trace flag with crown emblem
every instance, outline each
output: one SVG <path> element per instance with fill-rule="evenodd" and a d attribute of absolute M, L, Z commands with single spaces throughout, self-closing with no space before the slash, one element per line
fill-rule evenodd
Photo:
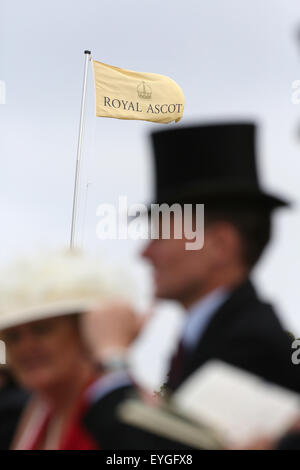
<path fill-rule="evenodd" d="M 109 65 L 93 60 L 93 64 L 96 99 L 96 116 L 130 120 L 142 120 L 161 123 L 177 122 L 182 118 L 184 107 L 184 96 L 182 90 L 176 82 L 167 76 L 151 73 L 142 73 L 124 69 Z"/>

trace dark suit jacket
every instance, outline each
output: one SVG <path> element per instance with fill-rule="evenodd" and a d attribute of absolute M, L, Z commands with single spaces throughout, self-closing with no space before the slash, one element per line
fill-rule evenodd
<path fill-rule="evenodd" d="M 259 299 L 251 282 L 247 281 L 237 288 L 211 319 L 192 354 L 184 356 L 183 372 L 175 389 L 192 373 L 207 361 L 216 358 L 251 372 L 265 379 L 300 393 L 300 368 L 292 364 L 291 357 L 292 353 L 290 336 L 283 329 L 271 305 L 263 302 Z"/>
<path fill-rule="evenodd" d="M 272 307 L 259 299 L 251 282 L 247 281 L 238 287 L 215 314 L 207 326 L 194 352 L 184 358 L 184 366 L 179 382 L 175 388 L 183 382 L 186 378 L 207 361 L 216 358 L 251 372 L 265 379 L 300 393 L 300 369 L 291 363 L 291 339 L 282 327 Z M 159 440 L 151 435 L 119 423 L 116 417 L 116 409 L 130 390 L 130 387 L 123 387 L 114 391 L 95 403 L 86 416 L 85 424 L 89 431 L 97 440 L 101 448 L 112 449 L 146 449 L 179 448 L 174 444 L 163 440 Z"/>

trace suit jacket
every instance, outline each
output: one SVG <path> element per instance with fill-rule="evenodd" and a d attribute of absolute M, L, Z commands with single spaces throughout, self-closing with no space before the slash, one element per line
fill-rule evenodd
<path fill-rule="evenodd" d="M 184 382 L 186 378 L 207 361 L 211 359 L 219 359 L 243 369 L 286 388 L 300 392 L 300 368 L 292 364 L 291 357 L 292 353 L 291 344 L 291 338 L 281 325 L 271 305 L 261 301 L 258 297 L 252 283 L 248 280 L 237 288 L 227 300 L 219 309 L 208 324 L 197 345 L 191 354 L 184 354 L 182 370 L 175 386 L 169 383 L 169 388 L 174 390 Z"/>
<path fill-rule="evenodd" d="M 184 356 L 184 363 L 177 384 L 171 388 L 175 390 L 192 373 L 210 359 L 219 359 L 251 372 L 265 379 L 300 393 L 300 370 L 291 362 L 291 339 L 282 327 L 271 305 L 263 302 L 259 299 L 251 282 L 248 280 L 237 288 L 215 314 L 208 324 L 195 349 L 192 353 Z M 183 448 L 177 444 L 156 437 L 119 422 L 116 416 L 116 409 L 129 392 L 133 392 L 133 387 L 122 387 L 107 395 L 94 404 L 85 417 L 85 424 L 90 432 L 97 440 L 101 448 L 110 449 L 174 449 Z"/>

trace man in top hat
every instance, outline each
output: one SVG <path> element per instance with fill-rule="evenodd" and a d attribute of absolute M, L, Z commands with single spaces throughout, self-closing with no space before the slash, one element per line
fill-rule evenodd
<path fill-rule="evenodd" d="M 291 361 L 291 341 L 278 319 L 272 306 L 260 299 L 250 279 L 251 272 L 271 239 L 271 215 L 274 209 L 288 205 L 285 201 L 276 196 L 267 194 L 260 188 L 256 166 L 255 138 L 256 128 L 253 123 L 227 123 L 176 128 L 152 134 L 156 177 L 156 203 L 180 203 L 184 210 L 184 204 L 204 204 L 205 217 L 204 246 L 199 250 L 186 250 L 186 238 L 151 239 L 143 252 L 143 256 L 152 264 L 154 270 L 155 294 L 157 298 L 178 300 L 186 310 L 186 321 L 176 352 L 171 360 L 167 384 L 169 390 L 174 391 L 197 369 L 210 359 L 219 359 L 257 375 L 269 381 L 295 391 L 300 391 L 300 379 L 298 371 Z M 130 309 L 114 307 L 91 313 L 86 331 L 99 359 L 108 371 L 122 367 L 127 350 L 136 333 L 136 317 Z M 93 409 L 87 419 L 87 424 L 102 442 L 102 448 L 137 448 L 137 441 L 132 442 L 130 430 L 116 422 L 115 410 L 130 388 L 130 383 L 113 379 L 115 372 L 110 374 L 111 379 L 109 388 L 100 390 Z"/>

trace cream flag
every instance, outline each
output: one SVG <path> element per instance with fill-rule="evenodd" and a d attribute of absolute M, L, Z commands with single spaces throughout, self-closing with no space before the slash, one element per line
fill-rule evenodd
<path fill-rule="evenodd" d="M 96 98 L 96 116 L 132 120 L 143 120 L 162 123 L 177 122 L 181 119 L 184 107 L 184 96 L 182 91 L 175 81 L 166 76 L 150 73 L 142 73 L 119 68 L 96 61 L 93 62 Z"/>

